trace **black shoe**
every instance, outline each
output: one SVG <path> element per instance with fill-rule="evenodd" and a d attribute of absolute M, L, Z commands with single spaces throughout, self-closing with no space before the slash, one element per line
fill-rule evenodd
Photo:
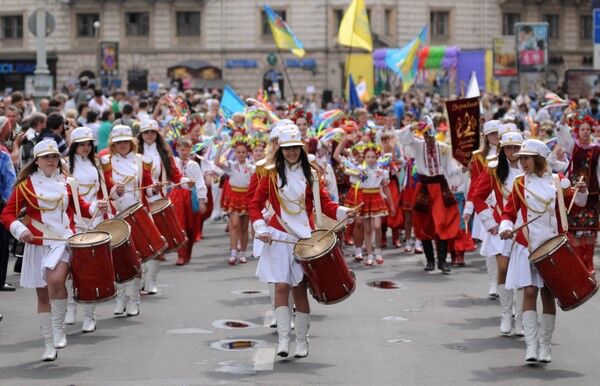
<path fill-rule="evenodd" d="M 429 262 L 428 260 L 424 269 L 426 271 L 433 271 L 435 267 L 434 266 L 434 261 L 430 260 Z"/>
<path fill-rule="evenodd" d="M 5 283 L 4 286 L 0 287 L 0 291 L 15 291 L 16 289 L 15 287 L 7 283 Z"/>
<path fill-rule="evenodd" d="M 442 272 L 444 274 L 449 274 L 451 271 L 450 267 L 449 267 L 447 262 L 444 260 L 439 260 L 438 263 L 438 267 Z"/>

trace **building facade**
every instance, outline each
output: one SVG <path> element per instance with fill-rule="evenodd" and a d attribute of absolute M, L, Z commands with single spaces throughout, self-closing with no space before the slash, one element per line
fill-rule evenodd
<path fill-rule="evenodd" d="M 305 46 L 306 54 L 302 60 L 285 51 L 278 54 L 261 8 L 265 1 L 234 0 L 42 0 L 43 4 L 52 17 L 53 30 L 47 39 L 49 65 L 57 87 L 82 75 L 96 76 L 101 64 L 110 66 L 108 82 L 120 88 L 145 88 L 158 83 L 168 84 L 172 78 L 194 77 L 192 86 L 212 86 L 228 83 L 245 94 L 252 94 L 274 80 L 278 81 L 286 95 L 290 96 L 290 81 L 295 93 L 331 91 L 340 96 L 344 79 L 344 60 L 350 49 L 336 44 L 337 29 L 349 0 L 270 0 L 269 5 L 285 19 Z M 410 41 L 426 24 L 430 24 L 429 43 L 433 45 L 451 45 L 466 49 L 492 48 L 492 37 L 512 34 L 512 23 L 520 21 L 549 21 L 551 28 L 549 77 L 561 79 L 566 68 L 592 67 L 592 14 L 590 0 L 467 0 L 458 2 L 453 0 L 365 0 L 376 47 L 398 47 Z M 0 88 L 22 88 L 35 65 L 35 38 L 29 31 L 28 22 L 40 0 L 0 0 Z M 289 80 L 282 71 L 282 59 L 287 64 Z M 99 55 L 101 42 L 103 56 Z"/>

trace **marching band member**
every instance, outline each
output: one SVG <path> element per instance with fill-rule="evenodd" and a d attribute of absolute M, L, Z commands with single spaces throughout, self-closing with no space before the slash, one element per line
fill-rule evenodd
<path fill-rule="evenodd" d="M 143 191 L 140 187 L 153 186 L 152 173 L 152 158 L 137 154 L 138 141 L 132 136 L 132 129 L 124 125 L 116 125 L 111 132 L 109 154 L 101 158 L 104 176 L 110 196 L 117 212 L 118 213 L 141 201 L 147 206 L 146 196 L 157 194 L 152 187 Z M 126 283 L 116 283 L 117 290 L 116 305 L 113 313 L 118 316 L 125 312 L 129 316 L 135 316 L 139 314 L 141 279 L 137 277 Z"/>
<path fill-rule="evenodd" d="M 550 151 L 546 144 L 536 139 L 530 139 L 523 142 L 518 154 L 524 174 L 515 179 L 512 190 L 504 207 L 502 218 L 499 228 L 500 237 L 504 240 L 512 238 L 515 223 L 519 217 L 524 224 L 536 217 L 541 216 L 517 232 L 511 255 L 506 280 L 506 289 L 524 288 L 523 315 L 524 334 L 527 347 L 525 361 L 530 362 L 538 361 L 547 363 L 551 361 L 551 340 L 554 329 L 556 316 L 556 307 L 554 297 L 535 268 L 529 262 L 529 254 L 549 239 L 565 232 L 568 228 L 566 206 L 574 199 L 576 206 L 584 207 L 588 196 L 585 183 L 578 182 L 579 192 L 573 197 L 574 189 L 569 189 L 570 181 L 552 173 L 547 161 Z M 538 291 L 541 293 L 543 312 L 539 329 L 536 308 Z"/>
<path fill-rule="evenodd" d="M 205 157 L 205 154 L 207 150 L 202 143 L 198 143 L 193 147 L 194 160 L 200 167 L 207 189 L 206 209 L 205 212 L 201 213 L 199 225 L 196 232 L 195 240 L 200 240 L 202 237 L 203 226 L 205 221 L 210 218 L 212 213 L 214 204 L 213 195 L 214 184 L 217 179 L 218 181 L 218 176 L 215 171 L 214 163 Z"/>
<path fill-rule="evenodd" d="M 393 204 L 396 211 L 395 215 L 388 215 L 386 219 L 386 225 L 392 229 L 392 244 L 395 248 L 399 248 L 402 246 L 399 239 L 400 231 L 404 221 L 403 216 L 403 212 L 401 208 L 400 189 L 399 176 L 402 164 L 405 162 L 401 155 L 400 148 L 394 141 L 395 137 L 392 131 L 381 133 L 380 139 L 383 153 L 390 157 L 388 169 L 390 180 L 389 188 Z M 384 231 L 382 241 L 387 239 Z"/>
<path fill-rule="evenodd" d="M 311 238 L 311 231 L 314 227 L 312 216 L 314 198 L 312 194 L 313 174 L 298 129 L 293 125 L 289 130 L 285 130 L 279 133 L 279 147 L 275 153 L 274 166 L 269 167 L 267 176 L 260 181 L 249 207 L 250 215 L 255 232 L 265 244 L 255 273 L 262 282 L 275 282 L 275 316 L 277 321 L 278 341 L 277 355 L 287 357 L 289 352 L 291 321 L 288 298 L 291 289 L 293 293 L 296 310 L 295 322 L 296 340 L 295 357 L 306 357 L 308 353 L 308 333 L 310 308 L 307 295 L 307 286 L 301 266 L 294 261 L 293 245 L 275 242 L 280 239 L 295 242 L 302 238 Z M 323 213 L 331 218 L 342 219 L 355 214 L 351 209 L 339 206 L 330 200 L 325 190 L 320 188 L 320 200 Z M 275 213 L 267 224 L 262 216 L 267 201 L 269 201 Z"/>
<path fill-rule="evenodd" d="M 175 165 L 189 181 L 187 185 L 174 188 L 170 195 L 179 223 L 183 226 L 188 239 L 187 243 L 178 249 L 178 258 L 175 265 L 186 265 L 191 259 L 191 255 L 196 236 L 197 228 L 200 223 L 200 216 L 206 211 L 207 193 L 207 189 L 200 165 L 192 160 L 192 141 L 184 137 L 177 139 L 177 150 L 179 157 L 175 159 Z"/>
<path fill-rule="evenodd" d="M 457 203 L 450 189 L 446 178 L 452 175 L 453 171 L 460 170 L 453 161 L 450 147 L 446 144 L 435 140 L 436 133 L 430 118 L 425 128 L 424 137 L 417 137 L 412 131 L 418 127 L 416 124 L 402 128 L 397 134 L 400 142 L 411 148 L 414 152 L 419 181 L 416 188 L 416 196 L 412 212 L 412 218 L 416 237 L 422 242 L 427 261 L 424 271 L 433 271 L 435 263 L 433 242 L 435 238 L 437 246 L 438 268 L 445 274 L 449 274 L 451 270 L 446 261 L 449 240 L 457 236 L 460 223 Z"/>
<path fill-rule="evenodd" d="M 86 127 L 80 127 L 73 130 L 71 134 L 71 144 L 68 153 L 67 166 L 70 177 L 66 179 L 70 185 L 72 193 L 75 199 L 75 228 L 77 233 L 83 232 L 92 220 L 82 216 L 81 209 L 78 204 L 78 196 L 88 203 L 91 203 L 98 199 L 108 200 L 108 191 L 99 164 L 94 153 L 93 135 L 92 130 Z M 95 309 L 96 303 L 82 304 L 84 315 L 82 332 L 86 333 L 93 332 L 96 328 Z M 75 324 L 76 306 L 73 296 L 72 280 L 67 280 L 68 297 L 67 312 L 65 319 L 65 324 Z M 94 227 L 104 219 L 96 215 L 89 229 Z"/>
<path fill-rule="evenodd" d="M 516 301 L 515 307 L 515 335 L 522 336 L 523 332 L 522 325 L 522 309 L 523 295 L 521 290 L 514 296 L 513 291 L 505 288 L 506 278 L 512 244 L 512 240 L 501 240 L 498 230 L 503 210 L 507 202 L 507 198 L 512 190 L 515 178 L 522 173 L 517 153 L 520 149 L 523 139 L 520 133 L 510 132 L 502 135 L 497 160 L 490 161 L 487 166 L 487 172 L 480 175 L 477 185 L 471 196 L 475 210 L 487 231 L 481 247 L 480 254 L 485 257 L 492 256 L 497 260 L 497 290 L 499 297 L 501 309 L 501 317 L 500 330 L 502 334 L 507 335 L 512 332 L 512 321 L 513 297 Z M 495 205 L 489 205 L 487 199 L 491 194 L 495 194 Z"/>
<path fill-rule="evenodd" d="M 69 270 L 70 256 L 66 241 L 59 241 L 73 235 L 75 230 L 74 216 L 75 212 L 74 196 L 63 174 L 58 147 L 53 139 L 45 139 L 36 144 L 33 150 L 34 160 L 21 170 L 10 198 L 2 213 L 2 222 L 17 240 L 26 243 L 21 274 L 20 285 L 26 288 L 36 288 L 38 314 L 45 346 L 45 350 L 42 357 L 44 361 L 54 361 L 57 356 L 57 349 L 66 347 L 67 343 L 64 327 L 64 320 L 67 308 L 67 292 L 65 283 Z M 89 205 L 80 196 L 78 202 L 83 216 L 90 218 L 97 211 L 106 212 L 108 208 L 107 201 L 96 201 Z M 25 217 L 18 219 L 19 213 L 25 207 Z"/>
<path fill-rule="evenodd" d="M 221 147 L 217 153 L 215 160 L 215 165 L 223 169 L 229 176 L 229 182 L 230 186 L 229 193 L 224 198 L 222 205 L 223 209 L 229 214 L 229 229 L 230 237 L 231 255 L 228 261 L 228 265 L 235 265 L 238 259 L 240 263 L 247 263 L 245 253 L 248 241 L 248 207 L 247 194 L 251 176 L 254 172 L 255 168 L 247 159 L 249 150 L 249 145 L 247 137 L 234 137 L 231 146 L 235 153 L 235 160 L 225 161 L 221 160 Z"/>
<path fill-rule="evenodd" d="M 181 174 L 175 163 L 171 150 L 160 131 L 158 124 L 155 120 L 150 119 L 141 122 L 140 132 L 137 137 L 139 145 L 138 153 L 148 156 L 152 159 L 152 179 L 155 184 L 155 188 L 153 188 L 152 195 L 148 198 L 148 202 L 152 202 L 158 200 L 167 196 L 166 186 L 169 182 L 176 183 L 180 183 L 182 179 Z M 157 283 L 157 278 L 160 267 L 160 261 L 165 259 L 162 254 L 157 257 L 146 262 L 145 267 L 144 287 L 148 294 L 155 294 L 158 292 Z"/>

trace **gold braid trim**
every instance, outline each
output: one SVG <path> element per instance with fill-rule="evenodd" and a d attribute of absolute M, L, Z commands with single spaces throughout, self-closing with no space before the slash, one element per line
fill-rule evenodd
<path fill-rule="evenodd" d="M 305 203 L 305 197 L 301 197 L 300 199 L 296 200 L 291 200 L 284 196 L 285 195 L 280 195 L 276 182 L 277 181 L 276 174 L 271 174 L 270 179 L 274 189 L 277 198 L 280 204 L 281 209 L 288 214 L 293 215 L 301 214 L 303 210 L 306 210 Z M 297 211 L 292 211 L 285 205 L 284 200 L 289 201 L 299 206 L 301 208 Z"/>
<path fill-rule="evenodd" d="M 546 201 L 526 188 L 523 183 L 523 178 L 515 180 L 515 184 L 522 186 L 524 190 L 525 190 L 534 197 L 534 198 L 545 206 L 545 209 L 542 211 L 538 211 L 531 208 L 527 203 L 525 199 L 518 188 L 516 190 L 518 196 L 521 201 L 526 207 L 526 208 L 532 212 L 537 214 L 541 214 L 546 213 L 551 202 L 552 201 Z"/>
<path fill-rule="evenodd" d="M 26 187 L 26 181 L 23 181 L 18 187 L 27 202 L 31 207 L 40 211 L 45 212 L 52 211 L 58 208 L 59 204 L 63 202 L 64 194 L 58 199 L 54 200 L 49 200 L 44 198 L 37 195 Z M 42 208 L 34 204 L 28 196 L 29 194 L 39 200 L 44 201 L 56 204 L 51 208 Z"/>

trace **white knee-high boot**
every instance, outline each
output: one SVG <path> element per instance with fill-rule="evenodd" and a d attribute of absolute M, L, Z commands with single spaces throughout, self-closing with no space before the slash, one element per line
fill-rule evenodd
<path fill-rule="evenodd" d="M 116 315 L 120 315 L 124 313 L 125 312 L 126 304 L 126 295 L 125 291 L 126 283 L 115 283 L 117 291 L 115 308 L 113 312 Z"/>
<path fill-rule="evenodd" d="M 555 325 L 556 315 L 548 314 L 542 314 L 539 335 L 539 358 L 538 358 L 540 362 L 549 363 L 551 362 L 551 342 L 554 329 Z"/>
<path fill-rule="evenodd" d="M 534 362 L 538 361 L 538 325 L 537 312 L 530 310 L 523 312 L 523 324 L 525 337 L 526 347 L 527 345 L 526 353 L 525 362 Z"/>
<path fill-rule="evenodd" d="M 513 290 L 507 290 L 504 284 L 500 284 L 497 288 L 500 302 L 501 310 L 501 317 L 500 330 L 502 334 L 507 335 L 511 334 L 512 326 L 512 317 L 513 295 Z"/>
<path fill-rule="evenodd" d="M 275 283 L 268 283 L 269 294 L 271 307 L 274 309 Z M 277 321 L 274 315 L 273 318 L 269 326 L 269 327 L 274 328 L 278 327 L 277 326 Z"/>
<path fill-rule="evenodd" d="M 288 306 L 279 306 L 274 311 L 277 322 L 278 340 L 277 356 L 286 357 L 289 355 L 290 336 L 291 324 L 289 308 Z"/>
<path fill-rule="evenodd" d="M 54 361 L 57 357 L 57 351 L 54 347 L 53 334 L 52 322 L 52 318 L 51 313 L 46 312 L 42 313 L 38 313 L 39 320 L 45 348 L 42 358 L 43 361 Z"/>
<path fill-rule="evenodd" d="M 515 336 L 524 336 L 523 323 L 523 308 L 524 290 L 515 290 L 514 293 L 514 297 L 515 319 Z"/>
<path fill-rule="evenodd" d="M 293 291 L 290 291 L 288 298 L 288 304 L 290 316 L 290 328 L 293 330 L 295 327 L 294 314 L 295 301 L 293 295 Z"/>
<path fill-rule="evenodd" d="M 486 265 L 488 277 L 489 289 L 488 293 L 490 297 L 495 297 L 499 296 L 497 284 L 498 276 L 498 271 L 496 258 L 494 255 L 486 257 Z"/>
<path fill-rule="evenodd" d="M 96 307 L 95 302 L 90 304 L 83 304 L 82 306 L 84 317 L 83 319 L 82 332 L 87 333 L 95 331 L 96 327 L 95 311 Z"/>
<path fill-rule="evenodd" d="M 126 282 L 125 291 L 127 298 L 126 310 L 127 316 L 135 316 L 139 315 L 140 291 L 140 287 L 141 281 L 137 277 L 127 283 Z"/>
<path fill-rule="evenodd" d="M 305 358 L 308 354 L 308 334 L 310 323 L 310 316 L 309 314 L 296 311 L 295 320 L 296 346 L 294 356 L 297 358 Z"/>
<path fill-rule="evenodd" d="M 67 291 L 67 311 L 65 317 L 65 324 L 71 325 L 76 323 L 76 310 L 77 306 L 74 297 L 73 283 L 72 279 L 68 279 L 65 284 Z"/>
<path fill-rule="evenodd" d="M 52 321 L 52 325 L 54 345 L 55 348 L 63 348 L 67 346 L 67 342 L 65 333 L 64 328 L 64 322 L 67 309 L 67 299 L 53 299 L 50 301 L 51 307 Z"/>
<path fill-rule="evenodd" d="M 148 294 L 155 294 L 158 292 L 157 283 L 157 278 L 159 270 L 160 265 L 160 261 L 156 259 L 151 259 L 146 263 L 147 269 L 145 287 L 144 287 Z"/>

